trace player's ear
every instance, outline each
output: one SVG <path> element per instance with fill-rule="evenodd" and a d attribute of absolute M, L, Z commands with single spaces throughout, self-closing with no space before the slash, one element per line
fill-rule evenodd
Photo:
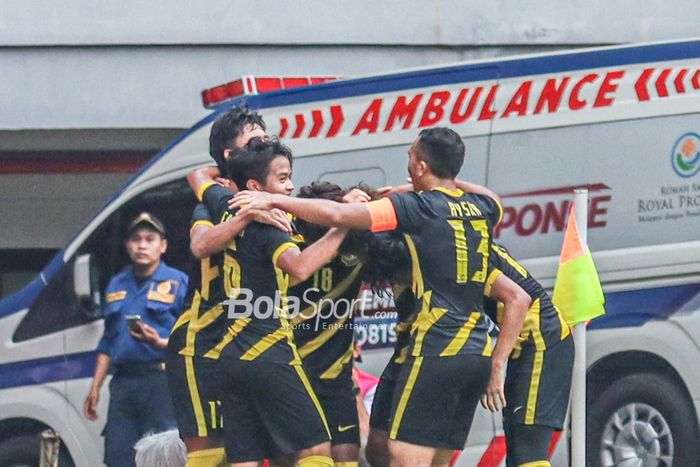
<path fill-rule="evenodd" d="M 167 239 L 163 238 L 162 239 L 160 249 L 161 256 L 163 253 L 164 255 L 167 250 L 168 242 L 167 244 Z"/>
<path fill-rule="evenodd" d="M 223 152 L 223 156 L 224 160 L 228 160 L 233 152 L 232 149 L 225 149 Z"/>
<path fill-rule="evenodd" d="M 427 162 L 423 160 L 419 160 L 418 163 L 418 176 L 422 176 L 426 174 L 428 170 L 428 166 Z"/>
<path fill-rule="evenodd" d="M 257 191 L 262 191 L 262 186 L 258 181 L 253 179 L 249 179 L 246 183 L 246 187 L 248 190 Z"/>

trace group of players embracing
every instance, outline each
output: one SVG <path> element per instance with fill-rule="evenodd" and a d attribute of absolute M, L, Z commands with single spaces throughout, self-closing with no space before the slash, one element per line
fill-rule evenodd
<path fill-rule="evenodd" d="M 464 162 L 465 146 L 458 134 L 447 128 L 422 129 L 408 151 L 409 185 L 374 190 L 362 184 L 345 189 L 328 182 L 313 182 L 292 196 L 292 151 L 266 133 L 262 117 L 245 107 L 234 107 L 219 115 L 210 133 L 210 154 L 218 166 L 194 170 L 187 178 L 200 203 L 194 208 L 190 235 L 193 263 L 185 309 L 170 335 L 166 367 L 180 433 L 188 449 L 188 466 L 256 466 L 266 458 L 272 465 L 357 466 L 360 455 L 360 426 L 352 377 L 354 308 L 348 306 L 343 313 L 323 313 L 323 307 L 336 302 L 353 303 L 365 283 L 381 294 L 390 283 L 398 313 L 396 349 L 376 388 L 365 455 L 371 466 L 412 466 L 449 465 L 455 451 L 464 448 L 478 401 L 490 411 L 503 410 L 508 466 L 548 466 L 547 451 L 553 431 L 562 429 L 568 403 L 574 348 L 569 329 L 542 286 L 501 246 L 492 241 L 492 232 L 503 214 L 499 198 L 487 188 L 455 179 Z M 290 314 L 291 297 L 302 298 L 307 307 Z M 250 304 L 273 298 L 274 308 L 262 310 Z"/>

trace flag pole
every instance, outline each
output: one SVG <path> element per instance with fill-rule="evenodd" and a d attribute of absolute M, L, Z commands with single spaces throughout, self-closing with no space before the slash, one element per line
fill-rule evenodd
<path fill-rule="evenodd" d="M 571 447 L 571 467 L 586 467 L 586 373 L 587 369 L 586 358 L 586 322 L 582 322 L 574 326 L 573 331 L 575 350 L 575 355 L 573 371 L 571 410 L 571 434 L 572 438 Z M 587 245 L 588 193 L 588 189 L 574 189 L 574 206 L 575 218 L 582 245 L 585 252 Z"/>

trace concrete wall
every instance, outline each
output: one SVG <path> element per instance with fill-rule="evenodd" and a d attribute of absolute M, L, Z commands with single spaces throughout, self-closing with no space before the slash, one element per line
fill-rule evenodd
<path fill-rule="evenodd" d="M 486 2 L 450 0 L 326 1 L 267 1 L 211 0 L 196 2 L 181 0 L 122 0 L 118 1 L 66 0 L 0 0 L 0 165 L 3 153 L 21 157 L 24 151 L 148 151 L 154 153 L 172 137 L 207 114 L 201 103 L 200 90 L 250 74 L 328 74 L 350 76 L 403 68 L 479 58 L 594 45 L 675 39 L 699 34 L 700 4 L 699 0 L 538 1 L 530 0 Z M 129 174 L 53 174 L 48 176 L 0 175 L 0 219 L 4 220 L 0 248 L 61 247 Z"/>
<path fill-rule="evenodd" d="M 672 39 L 699 34 L 700 8 L 699 0 L 537 1 L 530 0 L 489 2 L 408 0 L 337 2 L 317 0 L 296 1 L 270 0 L 259 2 L 220 0 L 193 2 L 183 0 L 117 1 L 66 0 L 49 2 L 41 0 L 0 0 L 0 67 L 3 85 L 0 89 L 0 129 L 35 128 L 131 128 L 186 127 L 203 115 L 199 93 L 202 89 L 234 79 L 243 74 L 326 74 L 354 75 L 480 57 L 579 46 Z"/>

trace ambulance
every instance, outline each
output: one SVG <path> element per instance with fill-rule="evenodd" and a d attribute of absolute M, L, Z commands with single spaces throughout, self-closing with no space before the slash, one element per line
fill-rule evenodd
<path fill-rule="evenodd" d="M 460 178 L 486 185 L 502 196 L 505 217 L 493 234 L 547 287 L 552 288 L 573 188 L 589 188 L 588 241 L 606 294 L 606 315 L 589 323 L 587 351 L 587 457 L 589 466 L 641 465 L 663 467 L 697 465 L 700 458 L 698 415 L 700 407 L 700 216 L 700 38 L 681 41 L 612 47 L 472 61 L 348 79 L 329 77 L 245 77 L 204 91 L 202 97 L 211 113 L 178 138 L 133 176 L 26 288 L 0 301 L 0 466 L 37 465 L 38 451 L 37 433 L 51 427 L 61 436 L 63 465 L 90 467 L 102 464 L 102 431 L 108 400 L 107 388 L 103 390 L 99 422 L 89 422 L 81 414 L 94 369 L 96 347 L 102 333 L 101 294 L 109 277 L 127 262 L 121 241 L 128 220 L 145 208 L 163 219 L 169 233 L 170 248 L 165 260 L 177 267 L 187 269 L 188 222 L 194 199 L 183 177 L 192 169 L 209 163 L 208 136 L 213 119 L 230 106 L 245 103 L 262 113 L 270 133 L 276 135 L 295 152 L 294 180 L 296 187 L 321 179 L 348 186 L 363 181 L 375 187 L 405 183 L 408 148 L 423 127 L 450 126 L 462 136 L 468 152 Z M 453 460 L 457 466 L 504 466 L 505 448 L 500 416 L 478 409 L 465 451 Z M 365 370 L 378 373 L 387 359 L 395 336 L 389 313 L 360 318 Z M 552 440 L 553 465 L 567 465 L 567 435 Z"/>

